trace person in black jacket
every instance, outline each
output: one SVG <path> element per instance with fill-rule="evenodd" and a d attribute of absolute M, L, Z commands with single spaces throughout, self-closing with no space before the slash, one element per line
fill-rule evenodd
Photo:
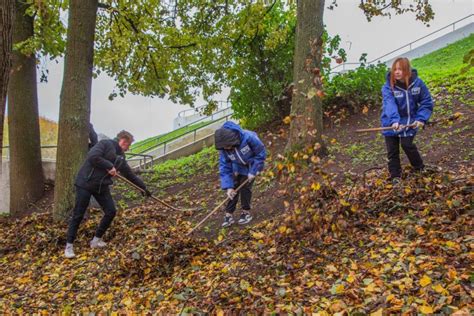
<path fill-rule="evenodd" d="M 75 256 L 73 248 L 73 244 L 79 227 L 89 203 L 91 197 L 93 195 L 105 213 L 90 244 L 91 248 L 101 248 L 107 246 L 102 238 L 116 214 L 116 208 L 110 192 L 109 187 L 113 182 L 112 179 L 118 172 L 132 182 L 144 190 L 144 196 L 152 196 L 141 179 L 134 174 L 125 159 L 124 151 L 127 151 L 133 141 L 133 137 L 129 132 L 121 131 L 117 136 L 116 140 L 102 140 L 95 145 L 89 152 L 75 179 L 76 195 L 76 200 L 71 221 L 70 222 L 67 234 L 67 243 L 65 251 L 65 257 L 72 258 Z"/>

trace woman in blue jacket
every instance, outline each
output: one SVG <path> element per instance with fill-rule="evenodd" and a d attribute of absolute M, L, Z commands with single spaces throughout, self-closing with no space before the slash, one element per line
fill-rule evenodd
<path fill-rule="evenodd" d="M 412 69 L 408 58 L 397 58 L 394 62 L 390 71 L 387 75 L 387 80 L 382 89 L 383 105 L 381 121 L 383 127 L 391 127 L 394 129 L 382 132 L 384 133 L 388 156 L 388 167 L 391 179 L 394 184 L 399 183 L 401 175 L 400 150 L 399 151 L 400 144 L 414 169 L 418 171 L 423 170 L 424 166 L 423 161 L 416 146 L 413 142 L 418 129 L 423 127 L 430 117 L 433 110 L 433 100 L 427 87 L 423 81 L 418 77 L 416 69 Z"/>
<path fill-rule="evenodd" d="M 227 195 L 230 200 L 225 209 L 226 212 L 222 226 L 227 227 L 234 223 L 233 214 L 236 208 L 239 196 L 241 197 L 242 212 L 238 224 L 246 224 L 253 219 L 250 213 L 251 205 L 252 187 L 253 181 L 256 175 L 263 170 L 266 153 L 264 145 L 255 132 L 244 130 L 234 122 L 228 121 L 219 129 L 215 133 L 215 146 L 220 152 L 219 167 L 222 189 L 227 191 Z M 236 193 L 235 189 L 248 178 L 249 182 Z"/>

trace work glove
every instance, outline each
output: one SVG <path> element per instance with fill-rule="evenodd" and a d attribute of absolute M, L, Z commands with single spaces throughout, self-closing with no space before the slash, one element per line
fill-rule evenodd
<path fill-rule="evenodd" d="M 235 197 L 237 193 L 233 188 L 229 188 L 228 190 L 227 188 L 227 195 L 230 200 L 233 200 Z"/>
<path fill-rule="evenodd" d="M 247 175 L 247 177 L 249 181 L 250 182 L 254 180 L 255 179 L 255 175 L 250 173 Z"/>
<path fill-rule="evenodd" d="M 391 127 L 392 127 L 394 131 L 399 132 L 401 129 L 401 125 L 397 122 L 395 123 L 393 123 Z"/>
<path fill-rule="evenodd" d="M 415 128 L 420 128 L 424 127 L 424 123 L 420 121 L 416 121 L 413 123 L 415 126 Z"/>
<path fill-rule="evenodd" d="M 145 197 L 151 197 L 152 195 L 152 193 L 147 189 L 145 189 L 145 190 L 141 192 L 144 198 Z"/>

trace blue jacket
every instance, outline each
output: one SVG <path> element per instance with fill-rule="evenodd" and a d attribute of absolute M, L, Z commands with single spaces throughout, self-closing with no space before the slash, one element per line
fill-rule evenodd
<path fill-rule="evenodd" d="M 426 123 L 429 119 L 433 110 L 433 101 L 430 93 L 424 82 L 418 77 L 416 69 L 412 69 L 412 74 L 408 88 L 406 90 L 396 84 L 392 90 L 390 83 L 390 72 L 388 73 L 386 82 L 382 88 L 383 106 L 382 105 L 381 123 L 383 127 L 388 127 L 397 122 L 402 125 L 410 125 L 415 121 L 419 121 Z M 410 128 L 397 132 L 391 130 L 383 131 L 383 136 L 398 136 L 402 137 L 413 136 L 416 134 L 416 128 Z"/>
<path fill-rule="evenodd" d="M 238 124 L 228 121 L 221 127 L 239 132 L 241 140 L 240 145 L 231 150 L 220 150 L 219 167 L 222 189 L 234 188 L 234 174 L 247 175 L 250 173 L 256 175 L 263 170 L 266 157 L 266 151 L 263 142 L 260 140 L 255 132 L 242 129 Z"/>

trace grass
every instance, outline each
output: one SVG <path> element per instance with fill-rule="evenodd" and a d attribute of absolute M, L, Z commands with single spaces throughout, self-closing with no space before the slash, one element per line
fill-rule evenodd
<path fill-rule="evenodd" d="M 458 41 L 422 57 L 412 60 L 413 67 L 417 69 L 420 77 L 424 80 L 433 91 L 435 93 L 442 91 L 444 89 L 451 94 L 456 94 L 456 95 L 468 93 L 474 90 L 474 69 L 472 68 L 466 72 L 462 73 L 462 69 L 467 65 L 462 62 L 464 57 L 474 46 L 474 33 L 466 38 Z"/>
<path fill-rule="evenodd" d="M 180 128 L 168 133 L 156 136 L 151 137 L 136 143 L 131 146 L 130 152 L 135 153 L 143 153 L 159 144 L 164 142 L 186 134 L 190 131 L 210 124 L 216 121 L 204 121 L 206 122 L 201 122 Z"/>

